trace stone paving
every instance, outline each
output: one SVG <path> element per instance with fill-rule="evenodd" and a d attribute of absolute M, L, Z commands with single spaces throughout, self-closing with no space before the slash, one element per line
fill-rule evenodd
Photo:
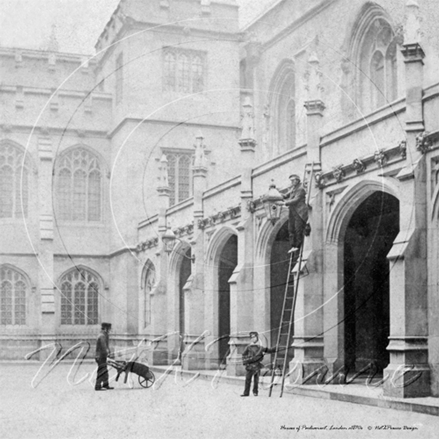
<path fill-rule="evenodd" d="M 95 368 L 93 363 L 86 362 L 78 369 L 71 364 L 62 363 L 51 370 L 46 366 L 39 371 L 41 363 L 1 363 L 0 435 L 2 439 L 29 439 L 148 438 L 155 439 L 192 438 L 222 439 L 271 438 L 399 438 L 428 439 L 438 437 L 438 417 L 421 414 L 293 395 L 267 398 L 267 390 L 261 390 L 259 397 L 241 398 L 242 386 L 221 380 L 215 383 L 200 379 L 190 379 L 174 374 L 162 377 L 156 372 L 157 381 L 153 388 L 143 389 L 135 379 L 126 384 L 120 379 L 111 391 L 95 392 L 93 388 Z"/>

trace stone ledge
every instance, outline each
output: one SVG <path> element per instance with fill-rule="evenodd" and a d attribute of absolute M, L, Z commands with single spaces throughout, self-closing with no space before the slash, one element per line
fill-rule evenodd
<path fill-rule="evenodd" d="M 439 412 L 438 399 L 433 397 L 408 399 L 388 398 L 384 397 L 379 394 L 376 396 L 364 396 L 363 386 L 357 385 L 353 385 L 350 392 L 342 390 L 333 390 L 334 385 L 328 385 L 323 388 L 313 388 L 316 386 L 305 385 L 301 385 L 284 389 L 284 395 L 292 396 L 296 395 L 333 400 L 338 401 L 403 411 L 408 411 L 435 416 L 439 416 Z M 169 373 L 176 373 L 183 377 L 191 378 L 198 374 L 198 378 L 205 380 L 212 380 L 216 378 L 216 370 L 195 371 L 181 370 L 176 369 Z M 237 377 L 221 375 L 217 380 L 230 384 L 244 385 L 244 377 Z M 157 373 L 164 372 L 169 368 L 167 367 L 150 366 L 152 370 Z M 275 388 L 273 394 L 275 397 L 279 397 L 279 390 Z M 379 387 L 378 393 L 382 391 Z"/>

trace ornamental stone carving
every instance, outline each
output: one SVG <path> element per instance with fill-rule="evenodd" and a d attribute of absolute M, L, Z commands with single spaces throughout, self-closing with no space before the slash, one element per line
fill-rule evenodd
<path fill-rule="evenodd" d="M 406 159 L 407 155 L 407 145 L 406 140 L 402 140 L 399 144 L 399 150 L 400 154 L 403 159 Z"/>
<path fill-rule="evenodd" d="M 346 174 L 345 175 L 345 170 L 343 169 L 343 165 L 339 165 L 333 169 L 333 175 L 336 180 L 338 183 L 342 181 L 344 178 Z"/>
<path fill-rule="evenodd" d="M 431 140 L 426 132 L 422 132 L 416 136 L 416 149 L 423 154 L 424 154 L 429 150 L 432 145 L 432 140 Z"/>
<path fill-rule="evenodd" d="M 353 160 L 352 166 L 356 171 L 358 174 L 364 172 L 366 168 L 366 167 L 365 163 L 361 160 L 357 158 Z"/>
<path fill-rule="evenodd" d="M 385 164 L 387 160 L 387 156 L 383 150 L 382 149 L 380 150 L 375 152 L 374 157 L 373 157 L 375 162 L 377 163 L 379 167 L 383 167 Z"/>

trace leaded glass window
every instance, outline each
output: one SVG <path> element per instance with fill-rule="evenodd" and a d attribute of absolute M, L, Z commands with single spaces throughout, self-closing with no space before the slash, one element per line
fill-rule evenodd
<path fill-rule="evenodd" d="M 83 148 L 76 148 L 61 156 L 57 163 L 56 169 L 57 181 L 56 202 L 57 200 L 57 219 L 63 221 L 92 222 L 101 221 L 102 217 L 102 171 L 98 158 Z"/>
<path fill-rule="evenodd" d="M 192 169 L 193 155 L 189 153 L 168 153 L 166 155 L 168 162 L 168 179 L 170 190 L 170 205 L 173 205 L 186 199 L 192 195 Z"/>
<path fill-rule="evenodd" d="M 163 87 L 165 91 L 174 91 L 182 93 L 196 93 L 204 90 L 205 84 L 205 65 L 206 53 L 190 50 L 167 47 L 163 52 L 163 62 L 164 70 Z"/>
<path fill-rule="evenodd" d="M 2 266 L 0 269 L 0 325 L 26 325 L 26 298 L 29 287 L 25 277 L 19 272 L 10 267 Z"/>
<path fill-rule="evenodd" d="M 27 217 L 28 211 L 28 201 L 29 167 L 26 160 L 23 163 L 24 157 L 24 152 L 16 146 L 9 144 L 4 144 L 0 146 L 0 218 L 14 218 Z"/>
<path fill-rule="evenodd" d="M 98 324 L 99 282 L 96 276 L 84 268 L 74 268 L 62 277 L 60 284 L 61 284 L 60 292 L 61 296 L 61 324 L 66 325 L 93 325 Z"/>

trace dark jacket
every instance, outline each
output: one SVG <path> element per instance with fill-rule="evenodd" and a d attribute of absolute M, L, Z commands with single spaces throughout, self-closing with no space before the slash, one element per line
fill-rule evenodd
<path fill-rule="evenodd" d="M 106 357 L 110 354 L 109 343 L 109 334 L 102 330 L 97 339 L 96 348 L 96 358 L 108 358 Z"/>
<path fill-rule="evenodd" d="M 291 215 L 296 215 L 300 217 L 304 222 L 307 222 L 308 216 L 308 207 L 306 203 L 306 192 L 303 186 L 299 185 L 296 189 L 290 188 L 286 195 L 283 197 L 288 200 L 284 203 L 289 207 L 289 211 Z"/>
<path fill-rule="evenodd" d="M 242 355 L 243 365 L 246 366 L 246 370 L 256 370 L 260 369 L 264 367 L 261 362 L 263 359 L 265 353 L 271 353 L 275 352 L 276 348 L 269 348 L 265 347 L 255 344 L 249 344 L 245 349 Z"/>

